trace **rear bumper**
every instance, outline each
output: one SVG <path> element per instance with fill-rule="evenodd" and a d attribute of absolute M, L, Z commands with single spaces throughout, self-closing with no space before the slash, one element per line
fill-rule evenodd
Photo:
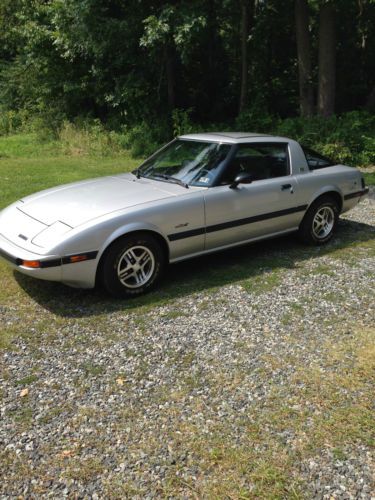
<path fill-rule="evenodd" d="M 343 204 L 342 208 L 341 213 L 344 213 L 350 210 L 356 206 L 360 201 L 367 197 L 369 192 L 369 188 L 366 187 L 359 191 L 357 191 L 344 195 Z"/>
<path fill-rule="evenodd" d="M 359 201 L 366 197 L 367 196 L 369 192 L 369 188 L 367 187 L 363 189 L 362 190 L 351 193 L 348 194 L 344 196 L 344 200 L 348 200 L 357 198 L 358 200 Z"/>
<path fill-rule="evenodd" d="M 361 199 L 362 199 L 368 196 L 369 192 L 369 188 L 367 186 L 365 189 L 364 187 L 363 193 L 361 197 Z"/>

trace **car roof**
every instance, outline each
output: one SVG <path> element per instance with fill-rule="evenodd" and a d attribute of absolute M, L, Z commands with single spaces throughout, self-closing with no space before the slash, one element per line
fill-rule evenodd
<path fill-rule="evenodd" d="M 179 139 L 225 143 L 238 144 L 236 143 L 259 142 L 280 142 L 291 141 L 288 138 L 257 133 L 237 132 L 210 132 L 206 133 L 187 134 L 179 136 Z"/>

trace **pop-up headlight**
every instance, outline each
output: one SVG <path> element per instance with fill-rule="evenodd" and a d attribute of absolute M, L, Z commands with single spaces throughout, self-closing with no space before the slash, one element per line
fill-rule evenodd
<path fill-rule="evenodd" d="M 58 221 L 49 226 L 38 234 L 33 238 L 32 243 L 40 247 L 44 248 L 52 245 L 57 242 L 60 237 L 72 229 L 71 227 L 64 223 Z"/>

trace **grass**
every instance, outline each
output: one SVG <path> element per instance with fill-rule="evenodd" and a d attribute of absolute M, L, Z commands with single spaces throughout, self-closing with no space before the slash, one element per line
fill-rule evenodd
<path fill-rule="evenodd" d="M 21 379 L 15 381 L 15 384 L 18 385 L 28 385 L 38 380 L 38 376 L 34 374 L 29 375 Z"/>
<path fill-rule="evenodd" d="M 242 285 L 243 288 L 250 293 L 254 293 L 256 295 L 269 292 L 280 285 L 282 281 L 281 273 L 279 270 L 267 271 L 263 271 L 262 275 L 256 276 L 250 279 L 243 282 Z"/>
<path fill-rule="evenodd" d="M 263 499 L 304 498 L 305 485 L 299 477 L 299 465 L 329 448 L 336 460 L 345 460 L 347 444 L 374 447 L 374 432 L 372 403 L 375 373 L 374 328 L 361 328 L 363 309 L 353 302 L 352 325 L 344 327 L 352 333 L 335 337 L 322 345 L 303 345 L 306 350 L 320 350 L 321 356 L 316 364 L 305 366 L 298 356 L 281 359 L 268 351 L 263 357 L 259 375 L 269 393 L 263 405 L 254 404 L 248 413 L 232 412 L 234 420 L 211 418 L 219 411 L 215 405 L 227 400 L 242 404 L 233 397 L 245 387 L 250 395 L 252 388 L 246 386 L 250 371 L 238 361 L 229 373 L 225 366 L 217 366 L 213 352 L 211 369 L 201 370 L 193 343 L 181 352 L 171 339 L 171 349 L 161 353 L 158 361 L 171 369 L 171 381 L 163 381 L 152 391 L 131 400 L 133 387 L 128 383 L 126 370 L 110 374 L 110 367 L 93 359 L 77 364 L 71 385 L 76 395 L 64 405 L 37 409 L 41 416 L 37 424 L 31 403 L 43 381 L 42 363 L 38 360 L 44 345 L 55 346 L 61 353 L 72 348 L 78 353 L 119 342 L 124 358 L 136 358 L 134 377 L 142 385 L 155 368 L 138 352 L 157 314 L 167 324 L 183 325 L 188 314 L 196 314 L 203 325 L 216 308 L 227 307 L 228 316 L 250 330 L 252 321 L 231 312 L 231 299 L 218 293 L 226 284 L 242 287 L 245 304 L 281 289 L 287 294 L 286 277 L 290 275 L 306 280 L 318 275 L 332 281 L 341 271 L 340 264 L 357 266 L 360 258 L 375 257 L 375 238 L 371 226 L 348 221 L 340 227 L 339 238 L 323 248 L 304 248 L 290 237 L 236 249 L 175 265 L 158 290 L 131 302 L 115 301 L 99 291 L 74 290 L 55 283 L 41 282 L 11 272 L 5 263 L 0 262 L 0 311 L 11 311 L 10 320 L 0 325 L 0 350 L 30 357 L 30 368 L 13 379 L 12 370 L 1 369 L 1 377 L 18 395 L 22 389 L 29 388 L 29 396 L 14 401 L 5 416 L 12 424 L 12 432 L 22 433 L 38 425 L 51 426 L 64 417 L 73 434 L 89 422 L 98 432 L 72 443 L 57 434 L 41 451 L 44 460 L 36 466 L 11 450 L 0 450 L 1 471 L 15 470 L 15 476 L 36 479 L 33 493 L 42 495 L 49 490 L 46 479 L 58 477 L 85 485 L 101 478 L 106 498 L 120 498 L 148 495 L 134 478 L 148 468 L 147 460 L 157 460 L 167 443 L 176 458 L 161 464 L 165 469 L 165 479 L 154 487 L 160 497 Z M 0 138 L 0 163 L 1 207 L 27 194 L 60 183 L 130 170 L 139 164 L 126 153 L 109 156 L 84 154 L 79 142 L 69 149 L 58 142 L 38 142 L 32 134 Z M 132 456 L 137 467 L 132 476 L 120 473 L 108 479 L 107 469 L 116 468 L 102 463 L 103 446 L 99 439 L 112 425 L 123 431 L 163 404 L 156 430 L 148 432 L 149 420 L 135 442 L 123 434 L 126 456 Z M 303 302 L 286 301 L 287 308 L 276 327 L 281 329 L 278 341 L 300 344 L 299 325 L 310 305 L 307 297 Z M 122 407 L 108 405 L 77 408 L 80 395 L 89 391 L 93 384 L 104 387 L 107 396 L 121 392 L 129 395 L 130 404 Z M 251 359 L 252 347 L 245 335 L 225 342 L 234 342 L 243 360 Z M 344 288 L 339 294 L 323 294 L 323 300 L 337 304 L 351 299 Z M 290 366 L 288 383 L 272 383 L 273 373 L 281 371 Z M 362 290 L 362 302 L 372 312 L 373 290 Z M 329 319 L 331 328 L 342 329 L 339 314 Z M 216 402 L 211 409 L 203 393 L 209 391 Z M 95 450 L 96 456 L 85 457 L 84 449 Z M 191 307 L 188 312 L 182 306 L 186 296 Z M 61 392 L 60 381 L 55 381 L 52 390 Z M 15 345 L 14 340 L 21 340 L 25 351 Z M 292 442 L 286 445 L 283 438 L 290 434 Z M 7 391 L 1 391 L 1 399 L 7 398 Z M 372 172 L 365 176 L 375 183 Z M 185 473 L 194 470 L 194 479 Z M 268 341 L 265 332 L 260 342 Z M 281 335 L 284 327 L 289 335 Z M 118 465 L 123 458 L 115 457 Z"/>
<path fill-rule="evenodd" d="M 367 186 L 374 186 L 375 184 L 375 172 L 363 172 L 364 178 L 365 178 L 365 182 Z"/>

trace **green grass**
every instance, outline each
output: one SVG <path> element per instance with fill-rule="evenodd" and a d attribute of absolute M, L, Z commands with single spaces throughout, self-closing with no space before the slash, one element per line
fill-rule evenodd
<path fill-rule="evenodd" d="M 375 172 L 363 172 L 364 178 L 365 178 L 365 182 L 367 186 L 375 186 Z"/>
<path fill-rule="evenodd" d="M 274 270 L 269 271 L 265 271 L 261 274 L 243 282 L 242 286 L 247 292 L 252 293 L 258 295 L 269 292 L 281 284 L 282 278 L 280 271 Z"/>
<path fill-rule="evenodd" d="M 28 385 L 38 380 L 38 376 L 34 374 L 32 374 L 30 375 L 18 380 L 16 380 L 15 384 L 18 385 Z"/>

